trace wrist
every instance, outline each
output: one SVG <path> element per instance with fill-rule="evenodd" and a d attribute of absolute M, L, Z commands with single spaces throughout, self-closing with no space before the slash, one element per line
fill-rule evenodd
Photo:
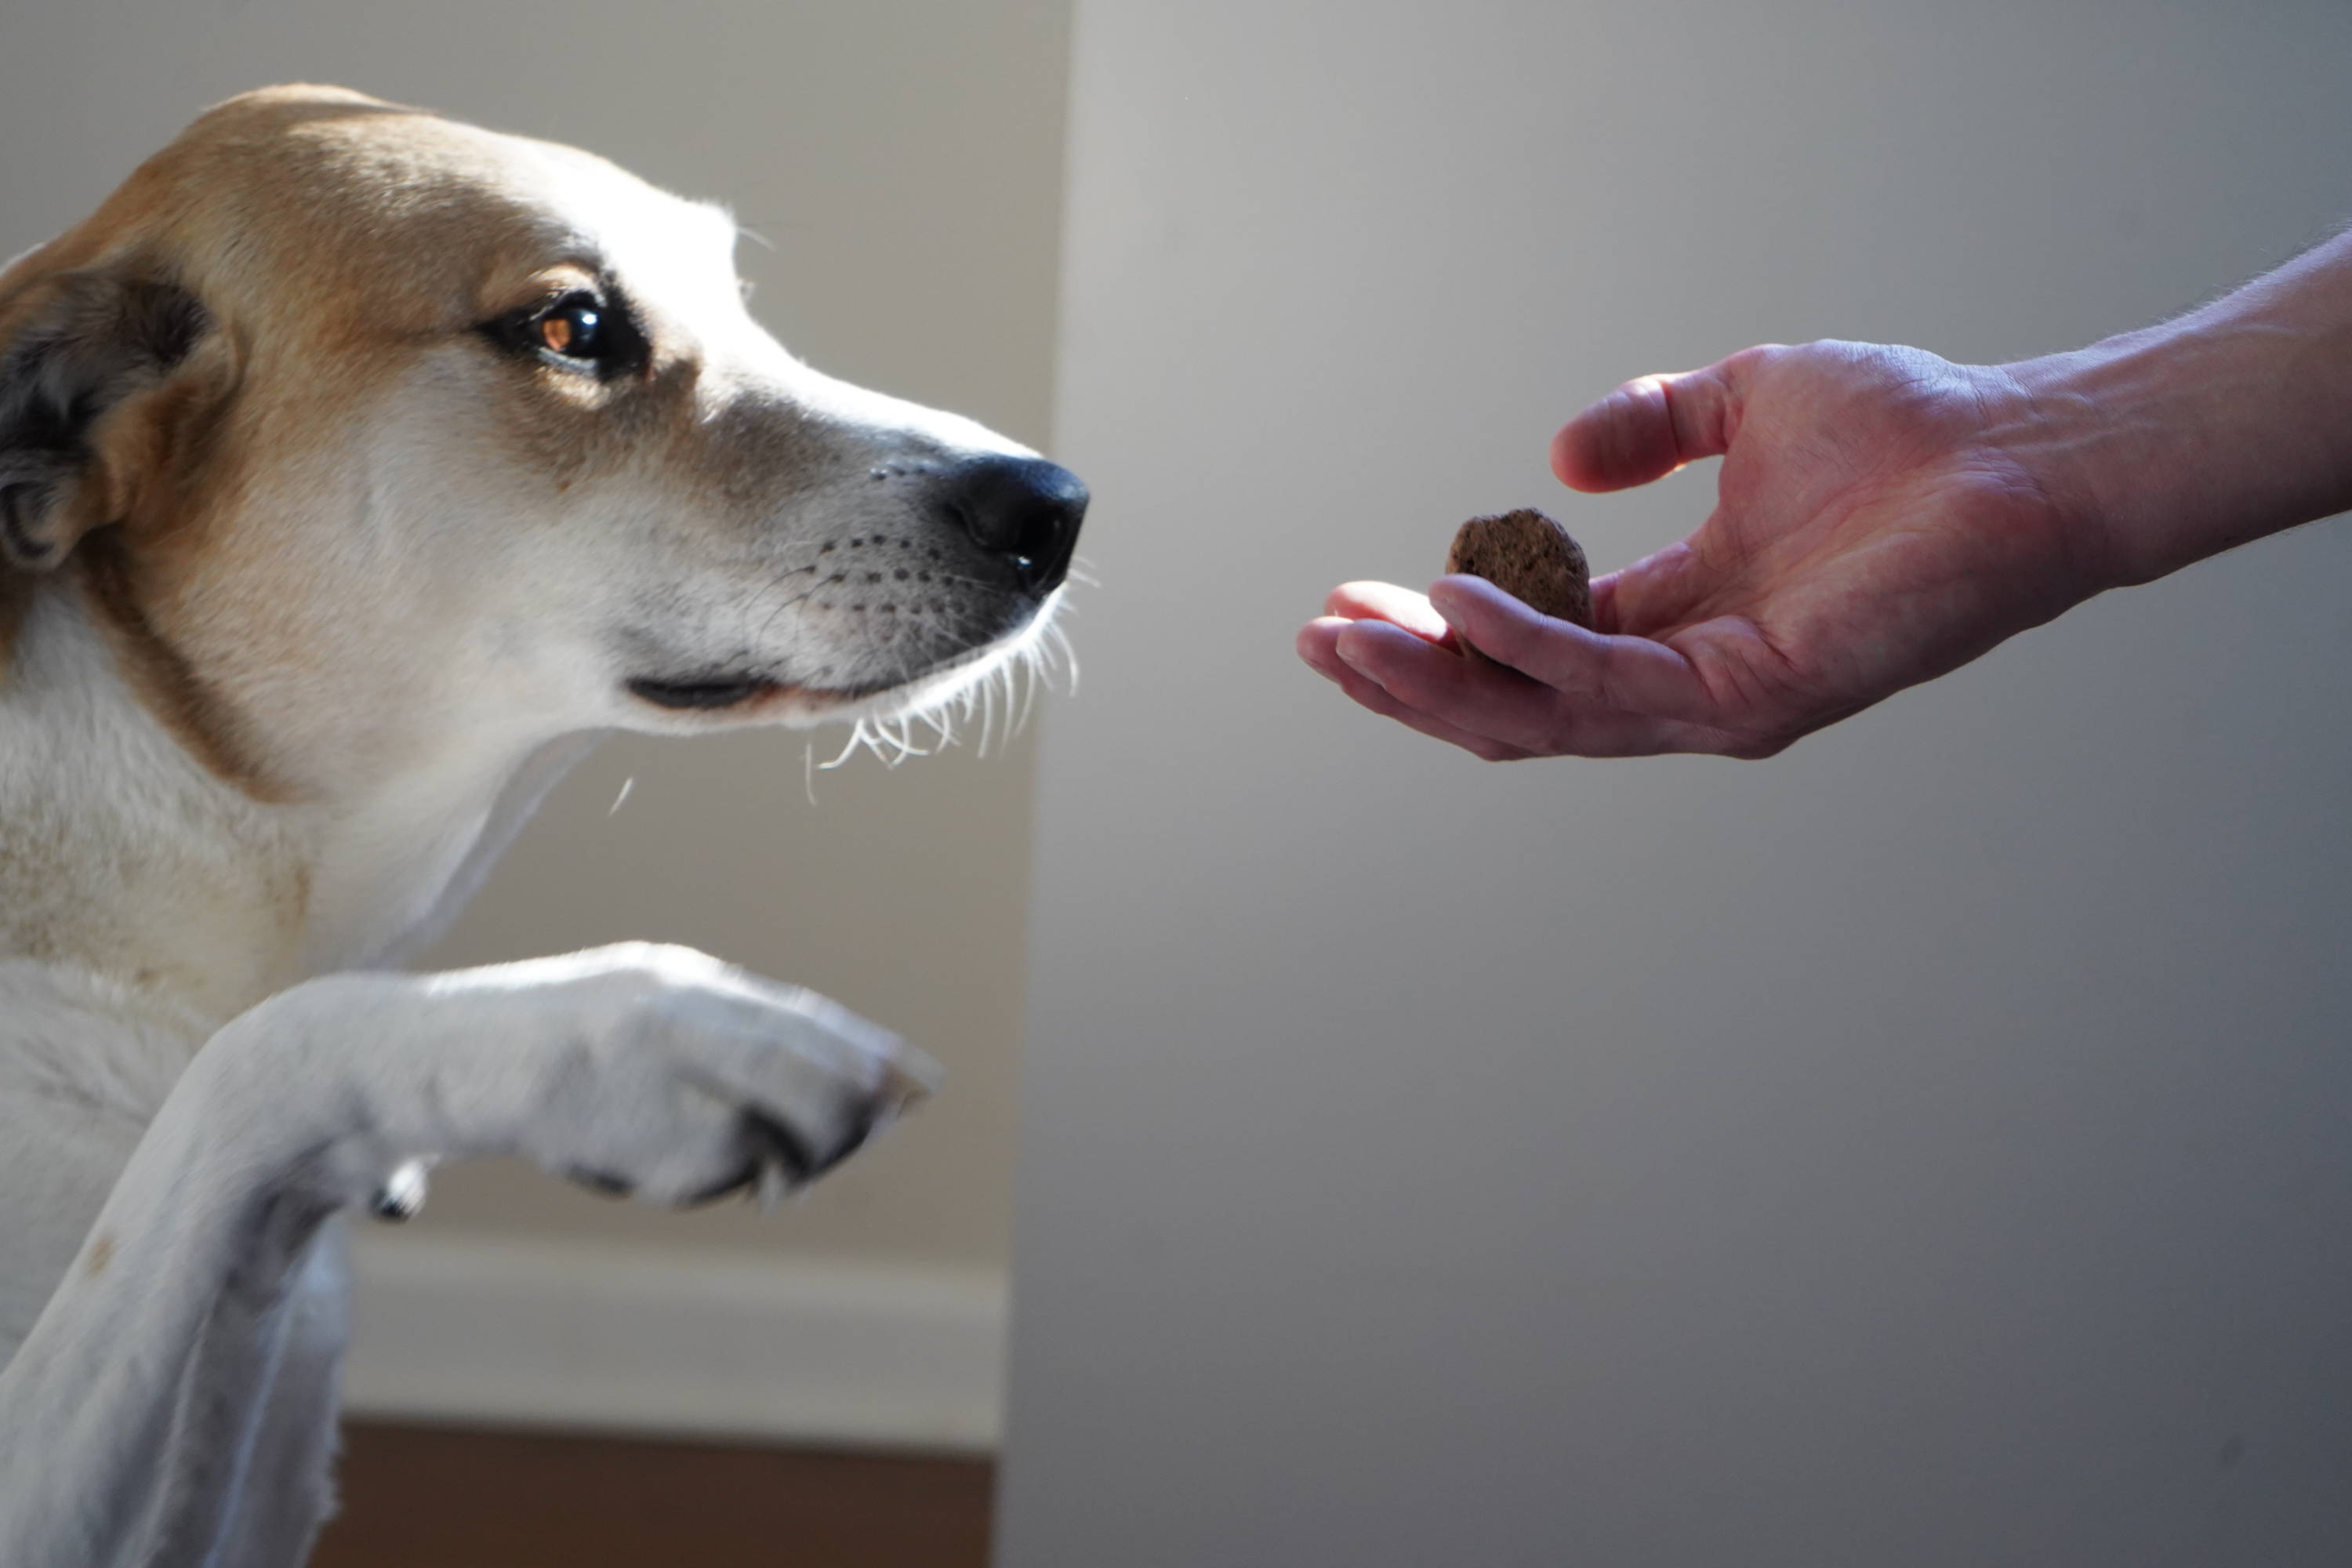
<path fill-rule="evenodd" d="M 2067 516 L 2104 588 L 2144 583 L 2252 539 L 2352 507 L 2352 293 L 2339 275 L 2348 270 L 2340 259 L 2332 266 L 2294 268 L 2180 320 L 2067 353 L 1997 367 L 1992 373 L 2015 392 L 2021 412 L 1995 436 Z"/>
<path fill-rule="evenodd" d="M 2186 563 L 2168 542 L 2179 537 L 2196 507 L 2186 493 L 2193 482 L 2182 426 L 2196 423 L 2183 404 L 2179 359 L 2158 331 L 2100 342 L 2086 348 L 1994 367 L 1993 374 L 2014 395 L 2014 414 L 1993 432 L 1998 442 L 2026 473 L 2056 510 L 2073 558 L 2081 563 L 2089 593 L 2145 583 Z"/>

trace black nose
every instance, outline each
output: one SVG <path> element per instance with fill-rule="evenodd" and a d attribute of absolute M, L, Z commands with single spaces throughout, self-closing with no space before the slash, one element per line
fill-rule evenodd
<path fill-rule="evenodd" d="M 1078 477 L 1055 464 L 1038 458 L 992 456 L 967 460 L 941 477 L 944 503 L 978 545 L 1010 561 L 1025 589 L 1042 595 L 1058 585 L 1066 576 L 1090 494 Z"/>

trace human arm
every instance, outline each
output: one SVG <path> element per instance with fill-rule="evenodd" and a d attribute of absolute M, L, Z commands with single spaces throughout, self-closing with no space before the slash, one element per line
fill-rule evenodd
<path fill-rule="evenodd" d="M 1699 372 L 1629 382 L 1569 422 L 1553 441 L 1553 468 L 1570 488 L 1596 493 L 1645 484 L 1698 458 L 1723 456 L 1717 508 L 1691 537 L 1594 584 L 1594 630 L 1544 618 L 1477 579 L 1444 577 L 1425 596 L 1383 584 L 1344 584 L 1298 637 L 1301 656 L 1365 706 L 1488 758 L 1706 752 L 1756 758 L 1960 663 L 2108 588 L 2149 581 L 2239 543 L 2352 506 L 2352 235 L 2179 320 L 2070 353 L 1991 368 L 1955 364 L 1916 350 L 1841 342 L 1750 349 Z M 1479 665 L 1454 651 L 1465 637 L 1499 662 Z"/>

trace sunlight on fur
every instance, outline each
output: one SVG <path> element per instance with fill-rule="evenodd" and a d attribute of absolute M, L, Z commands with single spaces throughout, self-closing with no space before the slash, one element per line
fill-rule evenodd
<path fill-rule="evenodd" d="M 896 710 L 864 713 L 855 720 L 843 748 L 828 761 L 816 762 L 813 742 L 804 746 L 804 784 L 810 804 L 815 805 L 814 774 L 840 769 L 861 752 L 869 752 L 887 768 L 961 744 L 977 729 L 976 755 L 985 758 L 1024 731 L 1034 712 L 1041 685 L 1049 689 L 1066 679 L 1066 694 L 1075 698 L 1078 689 L 1078 666 L 1074 647 L 1057 620 L 1071 611 L 1066 590 L 1055 594 L 1023 633 L 992 648 L 982 657 L 894 698 Z M 1070 582 L 1094 587 L 1097 580 L 1076 563 L 1068 574 Z"/>

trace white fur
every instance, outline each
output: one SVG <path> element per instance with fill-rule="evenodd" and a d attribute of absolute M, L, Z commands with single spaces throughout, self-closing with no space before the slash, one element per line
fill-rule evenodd
<path fill-rule="evenodd" d="M 647 709 L 623 691 L 608 633 L 646 581 L 660 579 L 677 637 L 724 653 L 877 668 L 898 656 L 884 631 L 779 594 L 778 571 L 859 529 L 928 527 L 901 490 L 865 482 L 869 464 L 1022 451 L 972 424 L 832 383 L 792 361 L 741 310 L 725 220 L 564 150 L 486 137 L 500 153 L 501 198 L 528 194 L 565 247 L 593 248 L 676 344 L 698 353 L 707 418 L 784 409 L 831 454 L 824 482 L 779 479 L 771 531 L 728 534 L 658 463 L 559 495 L 481 435 L 504 384 L 461 340 L 396 369 L 329 462 L 262 478 L 250 505 L 282 532 L 271 610 L 310 626 L 301 658 L 235 671 L 247 708 L 267 715 L 269 759 L 299 773 L 301 791 L 272 803 L 207 770 L 129 685 L 86 600 L 54 583 L 34 595 L 0 698 L 0 1568 L 153 1564 L 278 1568 L 299 1562 L 325 1512 L 343 1290 L 335 1217 L 415 1163 L 499 1153 L 620 1182 L 667 1204 L 755 1172 L 763 1189 L 819 1169 L 922 1092 L 932 1069 L 887 1035 L 820 999 L 681 950 L 632 946 L 444 976 L 392 972 L 445 925 L 544 793 L 605 727 L 689 731 L 709 720 Z M 957 700 L 1044 631 L 1052 602 L 1002 637 L 938 659 L 857 702 L 792 701 L 772 718 L 887 722 Z M 962 589 L 946 584 L 899 616 L 918 623 Z"/>

